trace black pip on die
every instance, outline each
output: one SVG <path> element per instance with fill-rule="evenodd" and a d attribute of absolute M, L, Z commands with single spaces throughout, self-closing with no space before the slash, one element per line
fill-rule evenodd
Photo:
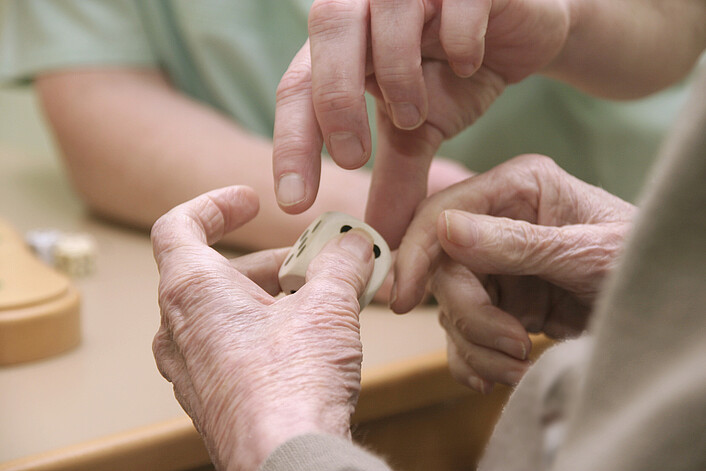
<path fill-rule="evenodd" d="M 391 264 L 391 257 L 389 247 L 380 234 L 367 224 L 353 217 L 341 212 L 326 212 L 321 215 L 305 230 L 291 249 L 279 271 L 279 280 L 282 291 L 286 294 L 294 294 L 305 282 L 305 277 L 308 266 L 328 241 L 342 233 L 355 228 L 364 229 L 373 238 L 374 244 L 375 265 L 371 277 L 365 290 L 359 299 L 360 308 L 362 309 L 370 302 L 385 279 Z"/>

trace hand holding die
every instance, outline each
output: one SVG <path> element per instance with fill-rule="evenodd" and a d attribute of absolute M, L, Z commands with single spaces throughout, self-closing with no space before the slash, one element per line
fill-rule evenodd
<path fill-rule="evenodd" d="M 362 228 L 373 238 L 374 244 L 375 265 L 374 270 L 366 289 L 359 300 L 361 310 L 370 302 L 385 279 L 391 264 L 391 257 L 389 247 L 383 238 L 372 227 L 353 217 L 339 212 L 326 212 L 313 221 L 309 227 L 303 232 L 288 254 L 279 272 L 279 280 L 282 291 L 286 294 L 293 294 L 305 283 L 306 271 L 311 260 L 315 257 L 328 241 L 340 234 L 354 228 Z"/>

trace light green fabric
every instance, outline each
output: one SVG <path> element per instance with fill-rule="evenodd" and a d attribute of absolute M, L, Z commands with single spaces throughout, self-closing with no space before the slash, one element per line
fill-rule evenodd
<path fill-rule="evenodd" d="M 230 115 L 246 129 L 264 136 L 271 136 L 274 122 L 275 90 L 284 70 L 307 38 L 307 18 L 311 0 L 68 0 L 1 0 L 0 5 L 0 80 L 30 79 L 41 72 L 86 65 L 117 65 L 161 67 L 169 76 L 174 85 L 189 95 Z"/>
<path fill-rule="evenodd" d="M 538 153 L 550 156 L 564 169 L 583 180 L 602 187 L 608 191 L 627 200 L 634 200 L 656 155 L 660 143 L 686 98 L 686 87 L 681 84 L 647 98 L 629 102 L 612 102 L 591 97 L 571 87 L 543 77 L 535 76 L 508 88 L 479 121 L 452 140 L 443 145 L 439 154 L 451 156 L 465 162 L 473 162 L 472 168 L 477 171 L 484 171 L 516 155 L 527 153 Z"/>
<path fill-rule="evenodd" d="M 124 65 L 162 67 L 180 90 L 230 115 L 244 128 L 263 136 L 271 137 L 274 120 L 275 89 L 289 62 L 306 39 L 306 21 L 311 0 L 1 0 L 0 5 L 0 80 L 28 79 L 44 71 L 87 65 Z M 646 99 L 628 103 L 613 103 L 588 97 L 572 88 L 542 77 L 533 77 L 508 89 L 485 116 L 460 136 L 444 145 L 438 154 L 462 161 L 473 170 L 482 171 L 518 154 L 532 152 L 544 153 L 556 159 L 567 171 L 627 199 L 634 198 L 655 155 L 658 144 L 684 98 L 683 85 Z"/>
<path fill-rule="evenodd" d="M 49 1 L 21 1 L 8 0 L 0 2 L 0 79 L 27 79 L 39 72 L 83 65 L 106 65 L 117 64 L 150 65 L 157 61 L 147 43 L 147 39 L 134 3 L 128 0 L 94 1 L 67 1 L 63 0 Z"/>

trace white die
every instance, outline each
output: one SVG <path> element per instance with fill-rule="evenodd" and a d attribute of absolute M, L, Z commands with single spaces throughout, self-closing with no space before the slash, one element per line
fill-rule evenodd
<path fill-rule="evenodd" d="M 387 276 L 391 263 L 391 257 L 389 247 L 380 234 L 367 224 L 353 217 L 341 212 L 326 212 L 319 216 L 301 235 L 288 254 L 278 273 L 280 285 L 283 292 L 288 295 L 297 291 L 305 282 L 305 277 L 308 266 L 328 241 L 342 233 L 354 228 L 363 228 L 373 239 L 374 245 L 375 265 L 367 286 L 359 300 L 361 310 L 371 301 Z"/>

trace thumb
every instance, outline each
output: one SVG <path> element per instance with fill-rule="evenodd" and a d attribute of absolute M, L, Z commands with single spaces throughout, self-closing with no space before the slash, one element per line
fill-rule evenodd
<path fill-rule="evenodd" d="M 453 259 L 477 273 L 505 275 L 535 275 L 578 294 L 595 294 L 600 281 L 614 265 L 628 227 L 618 223 L 568 225 L 559 227 L 538 225 L 525 221 L 470 213 L 457 210 L 446 210 L 439 216 L 437 234 L 444 251 Z"/>
<path fill-rule="evenodd" d="M 363 229 L 355 228 L 329 241 L 309 265 L 306 276 L 306 284 L 298 291 L 309 290 L 307 294 L 321 299 L 323 294 L 324 301 L 340 300 L 345 303 L 356 302 L 364 292 L 372 273 L 374 264 L 373 245 L 373 238 Z"/>

